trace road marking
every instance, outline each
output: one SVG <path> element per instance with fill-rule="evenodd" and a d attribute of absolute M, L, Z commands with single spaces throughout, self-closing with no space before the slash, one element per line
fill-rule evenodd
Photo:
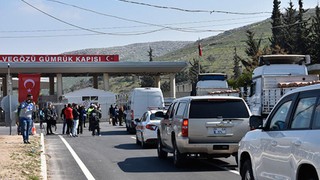
<path fill-rule="evenodd" d="M 60 135 L 58 135 L 63 142 L 66 146 L 81 169 L 84 174 L 88 180 L 95 180 L 95 178 L 93 176 L 82 161 L 81 160 L 74 150 L 72 148 L 64 138 Z"/>
<path fill-rule="evenodd" d="M 232 170 L 226 167 L 217 165 L 213 163 L 212 163 L 204 160 L 200 162 L 206 163 L 210 165 L 214 166 L 220 169 L 233 173 L 237 175 L 241 175 L 240 174 L 237 170 Z"/>
<path fill-rule="evenodd" d="M 42 132 L 40 137 L 41 143 L 41 172 L 43 179 L 43 180 L 47 180 L 47 173 L 46 158 L 45 151 L 44 136 Z"/>

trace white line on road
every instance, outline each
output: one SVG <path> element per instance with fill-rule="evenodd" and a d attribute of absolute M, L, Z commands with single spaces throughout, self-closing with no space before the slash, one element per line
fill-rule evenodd
<path fill-rule="evenodd" d="M 39 134 L 42 136 L 40 136 L 41 144 L 41 157 L 40 155 L 41 159 L 41 172 L 43 180 L 47 180 L 47 172 L 46 159 L 44 143 L 44 137 L 43 133 Z"/>
<path fill-rule="evenodd" d="M 66 146 L 72 155 L 73 157 L 76 161 L 81 169 L 88 180 L 95 180 L 95 178 L 93 176 L 82 161 L 81 160 L 74 150 L 72 148 L 64 138 L 60 135 L 58 135 L 63 142 Z"/>

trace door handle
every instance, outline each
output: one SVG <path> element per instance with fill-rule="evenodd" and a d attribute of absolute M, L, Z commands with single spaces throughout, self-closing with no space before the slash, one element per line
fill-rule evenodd
<path fill-rule="evenodd" d="M 271 145 L 274 146 L 278 145 L 277 144 L 277 141 L 271 141 Z"/>

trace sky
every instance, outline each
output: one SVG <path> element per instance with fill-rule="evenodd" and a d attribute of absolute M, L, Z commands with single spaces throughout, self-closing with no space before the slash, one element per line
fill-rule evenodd
<path fill-rule="evenodd" d="M 59 54 L 71 51 L 92 48 L 103 48 L 121 46 L 137 43 L 142 43 L 160 41 L 194 41 L 216 35 L 225 31 L 257 22 L 269 18 L 271 14 L 273 6 L 273 0 L 182 0 L 63 0 L 0 0 L 0 54 Z M 303 0 L 304 8 L 315 8 L 320 0 Z M 281 11 L 288 7 L 290 0 L 281 0 Z M 298 0 L 292 0 L 295 8 L 298 8 Z"/>

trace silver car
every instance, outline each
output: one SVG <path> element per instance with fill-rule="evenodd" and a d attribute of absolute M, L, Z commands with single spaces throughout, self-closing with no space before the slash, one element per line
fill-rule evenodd
<path fill-rule="evenodd" d="M 237 158 L 238 144 L 241 139 L 249 129 L 249 118 L 251 114 L 249 109 L 245 102 L 242 98 L 229 96 L 190 96 L 177 99 L 173 101 L 160 123 L 158 131 L 158 144 L 157 148 L 158 156 L 161 159 L 166 158 L 168 153 L 173 153 L 174 157 L 174 165 L 178 166 L 182 165 L 184 160 L 188 154 L 194 154 L 210 158 L 215 157 L 228 157 L 232 155 Z"/>
<path fill-rule="evenodd" d="M 239 144 L 239 168 L 242 179 L 261 179 L 306 180 L 319 180 L 320 166 L 320 85 L 313 85 L 295 89 L 289 92 L 278 102 L 269 115 L 262 126 L 263 120 L 259 117 L 253 115 L 250 119 L 251 126 L 258 129 L 248 132 Z"/>

